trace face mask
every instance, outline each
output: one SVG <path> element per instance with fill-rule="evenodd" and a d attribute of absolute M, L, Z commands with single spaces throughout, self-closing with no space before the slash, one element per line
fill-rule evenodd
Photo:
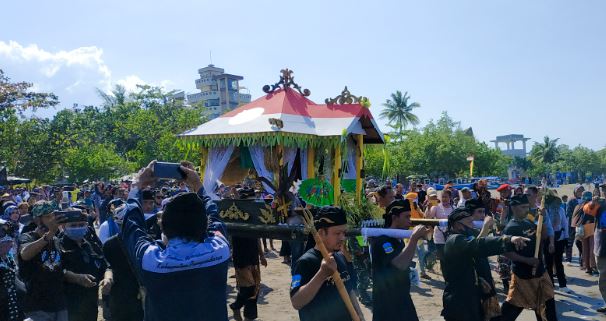
<path fill-rule="evenodd" d="M 64 232 L 66 236 L 73 240 L 77 241 L 82 240 L 87 233 L 89 229 L 85 226 L 83 227 L 71 227 L 65 228 Z"/>

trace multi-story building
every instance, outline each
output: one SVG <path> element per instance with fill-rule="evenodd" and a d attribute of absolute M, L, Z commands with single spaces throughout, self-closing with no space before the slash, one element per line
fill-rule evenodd
<path fill-rule="evenodd" d="M 198 70 L 200 78 L 195 80 L 196 87 L 201 92 L 187 95 L 187 100 L 189 104 L 194 104 L 198 102 L 203 101 L 206 108 L 208 109 L 210 118 L 215 118 L 224 113 L 237 107 L 241 104 L 250 102 L 252 98 L 250 94 L 240 92 L 239 81 L 243 80 L 243 76 L 234 75 L 225 73 L 224 69 L 216 67 L 212 64 Z"/>
<path fill-rule="evenodd" d="M 499 144 L 506 143 L 506 149 L 504 150 L 501 149 L 502 153 L 508 156 L 513 158 L 515 157 L 526 158 L 527 154 L 527 142 L 531 138 L 527 138 L 520 134 L 509 134 L 511 135 L 497 136 L 496 139 L 491 141 L 495 143 L 495 148 L 500 149 Z M 515 149 L 515 143 L 519 141 L 523 142 L 522 143 L 522 148 Z"/>

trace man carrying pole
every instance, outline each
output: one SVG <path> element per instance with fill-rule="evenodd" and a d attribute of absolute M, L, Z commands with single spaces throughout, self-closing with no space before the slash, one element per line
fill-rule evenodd
<path fill-rule="evenodd" d="M 312 227 L 308 226 L 313 234 L 316 241 L 315 247 L 309 250 L 299 258 L 294 268 L 290 293 L 292 306 L 299 311 L 300 321 L 319 321 L 323 320 L 340 321 L 352 321 L 364 320 L 354 292 L 355 287 L 349 274 L 345 257 L 339 251 L 346 237 L 347 223 L 345 211 L 337 207 L 325 206 L 320 209 Z"/>
<path fill-rule="evenodd" d="M 502 304 L 502 321 L 513 321 L 517 318 L 524 308 L 535 310 L 537 320 L 550 321 L 557 320 L 554 297 L 554 290 L 552 282 L 545 269 L 540 252 L 540 241 L 548 238 L 547 230 L 542 228 L 543 221 L 541 215 L 543 208 L 539 212 L 539 217 L 537 225 L 528 219 L 529 203 L 526 195 L 513 196 L 510 203 L 513 213 L 513 217 L 504 230 L 504 235 L 517 236 L 522 236 L 530 239 L 528 246 L 521 250 L 507 253 L 506 256 L 512 260 L 512 278 L 506 301 Z"/>
<path fill-rule="evenodd" d="M 373 321 L 390 321 L 407 320 L 411 321 L 418 320 L 416 309 L 410 295 L 410 269 L 418 241 L 427 235 L 431 231 L 426 227 L 418 224 L 412 232 L 408 245 L 404 246 L 403 240 L 387 236 L 381 236 L 371 239 L 371 255 L 373 278 Z M 386 209 L 385 218 L 385 229 L 408 229 L 411 225 L 411 200 L 395 200 Z"/>

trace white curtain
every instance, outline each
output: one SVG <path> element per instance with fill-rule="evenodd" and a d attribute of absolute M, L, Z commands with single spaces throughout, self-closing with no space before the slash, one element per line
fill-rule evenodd
<path fill-rule="evenodd" d="M 270 181 L 273 181 L 273 173 L 265 167 L 264 156 L 264 147 L 256 145 L 254 146 L 249 146 L 249 150 L 253 164 L 258 175 L 267 179 Z M 276 192 L 272 188 L 265 183 L 263 183 L 264 188 L 267 193 L 272 193 Z"/>
<path fill-rule="evenodd" d="M 344 178 L 347 179 L 355 179 L 356 177 L 356 146 L 353 141 L 352 139 L 348 138 L 347 145 L 347 166 L 348 172 L 344 174 Z"/>
<path fill-rule="evenodd" d="M 288 174 L 290 175 L 292 169 L 296 158 L 297 152 L 297 148 L 285 147 L 284 150 L 284 162 L 288 164 Z"/>
<path fill-rule="evenodd" d="M 302 180 L 306 180 L 308 177 L 307 168 L 308 160 L 308 156 L 307 149 L 300 149 L 300 154 L 301 172 Z M 309 144 L 307 148 L 312 148 Z"/>
<path fill-rule="evenodd" d="M 204 180 L 203 185 L 207 195 L 213 199 L 219 199 L 214 190 L 217 188 L 217 181 L 221 179 L 232 154 L 235 146 L 229 146 L 225 147 L 212 148 L 209 150 L 206 165 L 204 176 Z"/>

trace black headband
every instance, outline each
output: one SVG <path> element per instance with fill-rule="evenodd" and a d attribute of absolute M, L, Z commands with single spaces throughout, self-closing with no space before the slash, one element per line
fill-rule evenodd
<path fill-rule="evenodd" d="M 449 227 L 451 227 L 458 221 L 465 218 L 472 216 L 472 212 L 471 214 L 467 209 L 463 207 L 459 207 L 454 210 L 453 211 L 449 216 L 448 219 L 448 223 Z"/>
<path fill-rule="evenodd" d="M 314 223 L 316 229 L 326 228 L 334 226 L 345 225 L 347 224 L 347 219 L 345 211 L 338 207 L 330 206 L 325 206 L 320 208 L 316 217 Z"/>

